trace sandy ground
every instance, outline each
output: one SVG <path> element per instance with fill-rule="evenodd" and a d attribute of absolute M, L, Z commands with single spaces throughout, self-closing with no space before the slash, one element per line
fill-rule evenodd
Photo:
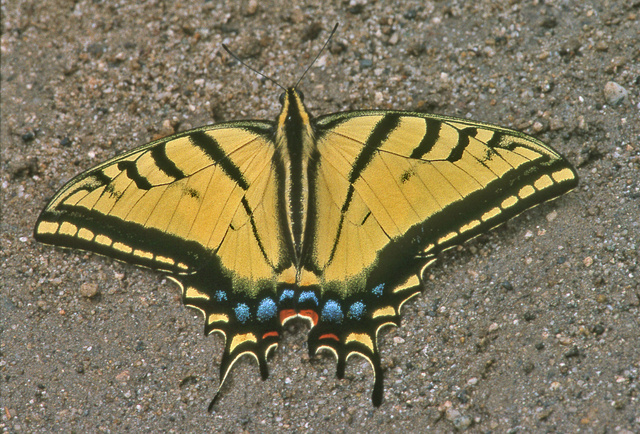
<path fill-rule="evenodd" d="M 640 432 L 640 292 L 638 267 L 640 239 L 640 6 L 634 1 L 366 1 L 300 2 L 248 1 L 219 4 L 215 1 L 2 1 L 1 183 L 2 187 L 0 329 L 1 426 L 4 432 L 204 432 L 307 431 L 402 432 L 468 430 L 472 432 Z M 405 306 L 402 326 L 380 335 L 386 388 L 384 404 L 375 410 L 370 403 L 371 369 L 361 358 L 351 358 L 345 380 L 336 380 L 333 357 L 307 358 L 305 324 L 291 325 L 270 363 L 271 377 L 263 382 L 250 358 L 236 365 L 213 415 L 205 410 L 217 387 L 222 339 L 202 336 L 203 319 L 180 304 L 178 288 L 161 275 L 90 254 L 40 245 L 31 238 L 35 219 L 49 197 L 72 176 L 109 157 L 163 135 L 222 120 L 276 117 L 279 89 L 236 64 L 220 50 L 224 41 L 256 67 L 285 84 L 295 83 L 336 21 L 342 23 L 329 51 L 323 54 L 302 82 L 308 108 L 315 114 L 370 108 L 422 110 L 490 122 L 523 130 L 553 145 L 576 165 L 581 177 L 580 187 L 558 200 L 541 205 L 496 230 L 444 255 L 430 271 L 424 293 Z M 617 82 L 629 95 L 616 106 L 616 87 L 606 82 Z"/>

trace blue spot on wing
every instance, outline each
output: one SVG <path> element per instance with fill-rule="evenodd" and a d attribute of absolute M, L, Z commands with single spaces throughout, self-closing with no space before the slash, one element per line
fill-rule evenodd
<path fill-rule="evenodd" d="M 347 315 L 350 319 L 357 320 L 361 320 L 363 315 L 366 311 L 366 309 L 365 304 L 361 301 L 357 301 L 351 305 L 347 314 Z"/>
<path fill-rule="evenodd" d="M 264 298 L 259 304 L 257 311 L 257 317 L 259 321 L 263 322 L 275 317 L 277 313 L 277 306 L 275 302 L 270 298 Z"/>
<path fill-rule="evenodd" d="M 300 294 L 299 299 L 298 301 L 301 303 L 310 300 L 317 306 L 319 303 L 318 299 L 316 295 L 313 291 L 305 291 Z"/>
<path fill-rule="evenodd" d="M 284 290 L 280 297 L 280 302 L 284 301 L 285 300 L 293 298 L 295 294 L 294 290 L 289 289 L 285 289 L 287 290 Z"/>
<path fill-rule="evenodd" d="M 383 283 L 384 284 L 379 284 L 379 285 L 372 289 L 372 293 L 377 296 L 379 297 L 383 295 L 383 292 L 385 284 Z"/>
<path fill-rule="evenodd" d="M 214 296 L 217 302 L 226 301 L 227 299 L 227 295 L 225 291 L 219 290 L 215 292 Z"/>
<path fill-rule="evenodd" d="M 335 323 L 341 323 L 344 316 L 339 302 L 332 300 L 328 300 L 325 304 L 322 310 L 321 314 L 321 318 L 324 320 Z"/>
<path fill-rule="evenodd" d="M 244 323 L 249 320 L 251 316 L 249 308 L 245 303 L 240 303 L 233 309 L 239 322 Z"/>

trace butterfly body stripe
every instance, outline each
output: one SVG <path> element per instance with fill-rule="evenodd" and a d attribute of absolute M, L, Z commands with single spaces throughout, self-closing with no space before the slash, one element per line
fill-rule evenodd
<path fill-rule="evenodd" d="M 295 253 L 295 262 L 299 268 L 302 260 L 304 237 L 307 231 L 310 202 L 310 177 L 314 177 L 313 160 L 311 156 L 316 152 L 314 134 L 309 115 L 305 108 L 300 95 L 294 88 L 285 90 L 283 102 L 283 110 L 277 121 L 276 136 L 275 140 L 280 160 L 273 164 L 284 164 L 284 180 L 284 200 L 287 211 L 287 218 L 290 223 L 288 227 Z"/>

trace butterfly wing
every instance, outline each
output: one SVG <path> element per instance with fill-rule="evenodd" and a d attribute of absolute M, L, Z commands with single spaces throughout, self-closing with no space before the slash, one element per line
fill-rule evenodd
<path fill-rule="evenodd" d="M 345 361 L 353 352 L 362 355 L 372 363 L 376 376 L 373 397 L 375 405 L 382 401 L 382 380 L 376 340 L 378 330 L 385 324 L 398 324 L 401 305 L 420 291 L 421 271 L 433 261 L 438 252 L 463 242 L 505 221 L 526 209 L 570 190 L 577 184 L 577 175 L 565 159 L 551 148 L 536 139 L 515 131 L 491 125 L 452 118 L 418 113 L 367 111 L 324 116 L 316 121 L 317 147 L 320 156 L 313 188 L 315 226 L 306 266 L 322 277 L 324 309 L 330 303 L 340 303 L 339 315 L 334 308 L 323 315 L 309 337 L 310 352 L 327 347 L 338 356 L 338 376 L 343 375 Z"/>
<path fill-rule="evenodd" d="M 280 207 L 276 182 L 271 163 L 274 152 L 272 123 L 248 121 L 214 125 L 193 130 L 156 141 L 110 160 L 74 178 L 57 193 L 40 215 L 36 225 L 35 238 L 42 242 L 92 251 L 135 264 L 170 272 L 182 287 L 184 303 L 202 311 L 205 317 L 205 332 L 220 331 L 226 336 L 226 348 L 221 366 L 223 378 L 241 354 L 251 354 L 259 360 L 263 378 L 267 375 L 265 357 L 276 341 L 280 327 L 274 307 L 268 301 L 275 297 L 277 273 L 292 264 L 282 243 Z M 258 319 L 247 312 L 259 312 Z"/>

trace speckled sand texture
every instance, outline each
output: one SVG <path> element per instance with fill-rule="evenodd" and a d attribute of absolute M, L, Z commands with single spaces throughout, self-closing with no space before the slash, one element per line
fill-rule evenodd
<path fill-rule="evenodd" d="M 638 1 L 292 1 L 117 1 L 2 1 L 1 85 L 0 362 L 0 428 L 5 432 L 411 432 L 467 430 L 477 432 L 640 432 L 640 94 L 640 9 Z M 420 110 L 485 121 L 520 129 L 552 145 L 576 165 L 581 177 L 580 187 L 558 200 L 541 205 L 496 230 L 442 256 L 429 273 L 425 293 L 405 306 L 402 327 L 382 332 L 380 342 L 386 374 L 385 402 L 376 410 L 371 405 L 371 369 L 361 358 L 351 358 L 345 380 L 336 380 L 333 357 L 307 358 L 305 324 L 291 325 L 270 363 L 271 378 L 261 382 L 255 365 L 248 357 L 236 365 L 213 415 L 205 410 L 217 387 L 222 339 L 202 336 L 203 319 L 181 305 L 178 288 L 161 275 L 95 255 L 37 244 L 31 236 L 35 219 L 49 197 L 72 176 L 112 156 L 163 135 L 223 120 L 276 117 L 280 90 L 234 62 L 220 48 L 224 42 L 255 67 L 286 85 L 294 83 L 319 49 L 335 21 L 341 24 L 334 40 L 300 85 L 311 113 L 373 108 Z"/>

